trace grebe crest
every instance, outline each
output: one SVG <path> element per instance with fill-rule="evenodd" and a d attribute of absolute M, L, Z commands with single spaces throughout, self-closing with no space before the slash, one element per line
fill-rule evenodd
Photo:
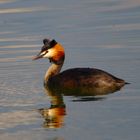
<path fill-rule="evenodd" d="M 44 44 L 39 54 L 35 57 L 32 59 L 35 60 L 41 58 L 48 58 L 52 64 L 46 72 L 44 82 L 46 86 L 55 89 L 59 89 L 63 92 L 76 92 L 92 94 L 97 93 L 101 95 L 107 93 L 111 93 L 121 89 L 125 84 L 128 84 L 123 80 L 118 78 L 102 70 L 97 69 L 93 68 L 74 68 L 66 70 L 60 73 L 62 67 L 64 62 L 65 56 L 64 48 L 63 48 L 61 44 L 58 43 L 54 40 L 45 39 L 44 38 L 43 43 Z"/>

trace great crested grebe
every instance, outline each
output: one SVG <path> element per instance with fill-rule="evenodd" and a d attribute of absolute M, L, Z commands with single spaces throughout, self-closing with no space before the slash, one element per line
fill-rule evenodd
<path fill-rule="evenodd" d="M 66 70 L 60 73 L 60 71 L 63 65 L 65 57 L 65 54 L 64 49 L 61 44 L 58 43 L 54 40 L 44 39 L 43 42 L 44 44 L 39 54 L 32 59 L 35 60 L 41 58 L 48 58 L 52 64 L 46 72 L 44 80 L 45 86 L 58 89 L 64 89 L 64 91 L 77 92 L 89 93 L 93 93 L 95 92 L 99 94 L 110 93 L 114 92 L 121 89 L 125 84 L 128 84 L 123 80 L 118 78 L 102 70 L 97 69 L 93 68 L 74 68 Z"/>

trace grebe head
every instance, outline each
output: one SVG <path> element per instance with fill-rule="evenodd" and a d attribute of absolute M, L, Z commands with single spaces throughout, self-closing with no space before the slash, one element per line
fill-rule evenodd
<path fill-rule="evenodd" d="M 65 56 L 64 48 L 61 46 L 63 45 L 61 45 L 54 40 L 51 40 L 51 41 L 48 39 L 43 39 L 43 44 L 44 44 L 41 50 L 38 55 L 33 58 L 33 60 L 36 60 L 42 58 L 48 58 L 50 61 L 51 62 L 58 64 L 59 64 L 63 63 Z"/>

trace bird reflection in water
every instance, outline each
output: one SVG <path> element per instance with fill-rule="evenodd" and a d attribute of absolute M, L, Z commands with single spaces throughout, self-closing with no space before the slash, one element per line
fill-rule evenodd
<path fill-rule="evenodd" d="M 85 93 L 85 95 L 82 91 L 82 93 L 76 91 L 70 92 L 72 91 L 62 92 L 62 90 L 57 90 L 59 89 L 52 88 L 45 86 L 45 92 L 50 98 L 50 102 L 51 104 L 49 108 L 44 108 L 38 109 L 40 114 L 41 114 L 44 119 L 43 127 L 48 128 L 59 128 L 63 127 L 65 123 L 64 124 L 64 120 L 66 113 L 66 106 L 63 99 L 63 96 L 66 96 L 75 97 L 71 100 L 74 102 L 84 102 L 93 101 L 97 101 L 105 99 L 106 96 L 104 95 L 111 94 L 109 91 L 103 91 L 103 93 L 102 94 L 94 91 L 91 95 L 91 91 L 89 94 Z M 113 92 L 112 93 L 119 91 L 117 90 Z"/>
<path fill-rule="evenodd" d="M 58 94 L 58 93 L 52 91 L 46 87 L 45 90 L 46 94 L 50 97 L 50 100 L 51 104 L 49 108 L 43 108 L 39 109 L 40 114 L 42 115 L 45 120 L 43 124 L 43 127 L 48 128 L 59 128 L 63 126 L 64 124 L 64 117 L 66 114 L 66 107 L 63 101 L 63 97 L 62 94 Z"/>

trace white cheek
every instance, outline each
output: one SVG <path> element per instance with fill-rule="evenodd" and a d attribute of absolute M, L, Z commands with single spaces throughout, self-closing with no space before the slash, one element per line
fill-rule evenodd
<path fill-rule="evenodd" d="M 47 52 L 43 52 L 39 55 L 43 55 Z"/>
<path fill-rule="evenodd" d="M 42 57 L 46 58 L 50 58 L 53 57 L 53 54 L 51 50 L 47 50 L 49 51 Z"/>

